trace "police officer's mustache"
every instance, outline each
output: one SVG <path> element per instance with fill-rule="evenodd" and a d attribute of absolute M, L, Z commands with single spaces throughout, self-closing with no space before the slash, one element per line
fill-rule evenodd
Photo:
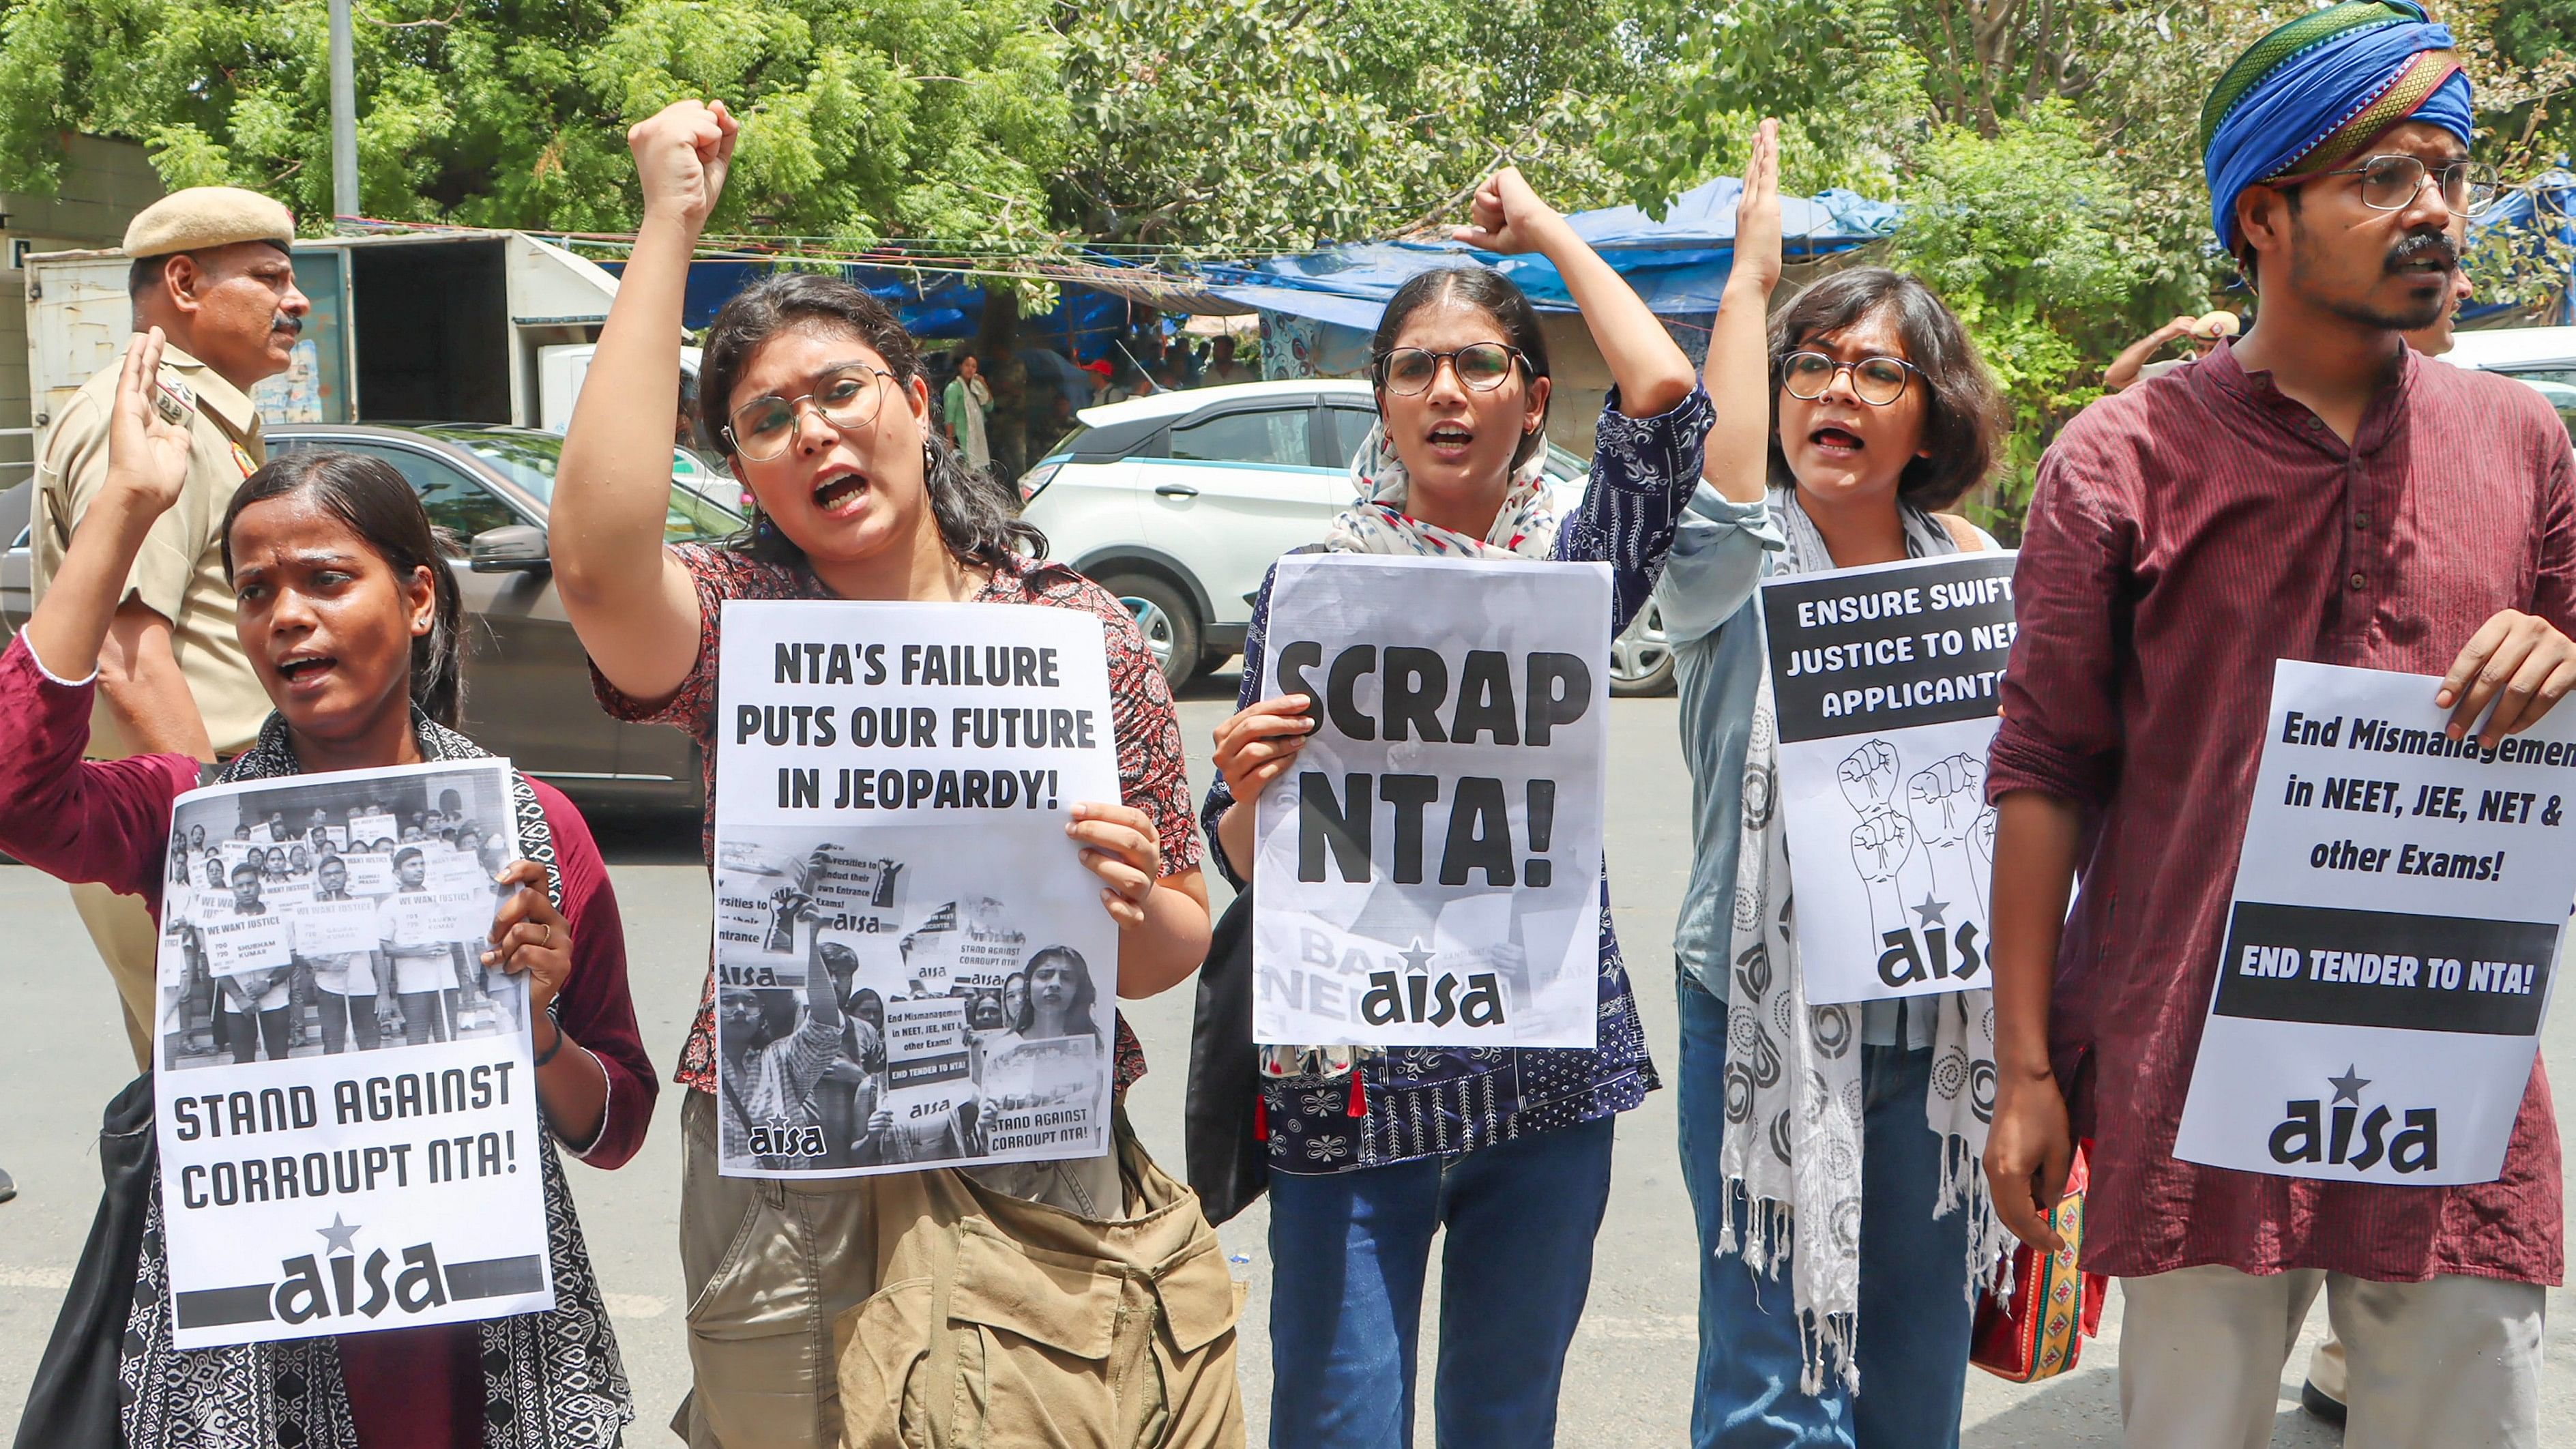
<path fill-rule="evenodd" d="M 2435 231 L 2412 235 L 2402 240 L 2390 250 L 2385 269 L 2392 273 L 2428 266 L 2444 272 L 2456 271 L 2459 263 L 2457 246 L 2447 232 Z"/>
<path fill-rule="evenodd" d="M 271 331 L 276 332 L 282 331 L 292 336 L 299 336 L 304 324 L 299 317 L 281 311 L 274 316 Z"/>

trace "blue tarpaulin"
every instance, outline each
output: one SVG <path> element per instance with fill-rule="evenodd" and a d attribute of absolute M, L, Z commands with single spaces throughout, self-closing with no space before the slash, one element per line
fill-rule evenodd
<path fill-rule="evenodd" d="M 2527 186 L 2517 188 L 2471 219 L 2472 248 L 2500 227 L 2508 234 L 2508 244 L 2518 249 L 2538 248 L 2552 238 L 2562 245 L 2576 249 L 2576 175 L 2562 168 L 2546 173 Z M 2571 260 L 2568 275 L 2560 278 L 2559 292 L 2546 316 L 2528 320 L 2550 325 L 2576 325 L 2576 260 Z M 2469 325 L 2507 310 L 2503 305 L 2474 296 L 2461 310 L 2458 320 Z M 2473 260 L 2471 278 L 2476 279 Z"/>
<path fill-rule="evenodd" d="M 1573 306 L 1553 265 L 1536 256 L 1502 256 L 1449 242 L 1356 242 L 1239 265 L 1207 265 L 1200 269 L 1220 297 L 1264 311 L 1313 318 L 1346 327 L 1370 329 L 1393 291 L 1418 272 L 1475 261 L 1494 267 L 1516 282 L 1542 310 L 1571 311 Z M 1578 213 L 1568 218 L 1577 232 L 1612 264 L 1658 315 L 1693 315 L 1714 312 L 1731 264 L 1740 179 L 1728 177 L 1708 182 L 1680 196 L 1661 222 L 1628 205 Z M 1804 198 L 1782 198 L 1784 250 L 1790 261 L 1815 259 L 1866 244 L 1895 230 L 1902 208 L 1839 189 Z"/>
<path fill-rule="evenodd" d="M 984 292 L 976 279 L 872 265 L 844 264 L 833 270 L 887 304 L 912 336 L 930 341 L 973 337 L 981 318 Z M 1086 358 L 1106 353 L 1111 339 L 1126 333 L 1131 307 L 1126 298 L 1071 284 L 1062 288 L 1060 306 L 1045 314 L 1021 317 L 1018 333 L 1023 342 L 1064 350 Z M 691 263 L 685 295 L 683 325 L 694 330 L 706 326 L 727 299 L 776 269 L 771 261 L 702 258 Z M 603 260 L 600 264 L 613 275 L 622 273 L 624 262 Z"/>

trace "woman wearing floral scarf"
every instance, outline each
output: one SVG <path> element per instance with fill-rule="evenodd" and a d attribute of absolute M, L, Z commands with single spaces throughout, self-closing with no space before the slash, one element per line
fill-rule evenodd
<path fill-rule="evenodd" d="M 1709 351 L 1709 393 L 1725 416 L 1771 418 L 1773 424 L 1718 433 L 1656 596 L 1678 657 L 1682 744 L 1694 779 L 1694 861 L 1675 940 L 1682 1025 L 1680 1148 L 1701 1236 L 1700 1356 L 1692 1423 L 1693 1449 L 1850 1445 L 1873 1449 L 1938 1449 L 1957 1445 L 1973 1297 L 2004 1245 L 1977 1166 L 1993 1092 L 1991 992 L 1980 990 L 1861 1006 L 1810 1004 L 1798 952 L 1784 822 L 1776 808 L 1776 734 L 1757 584 L 1769 577 L 1993 548 L 1993 541 L 1957 517 L 1937 516 L 1986 474 L 1999 412 L 1992 386 L 1953 314 L 1922 283 L 1879 268 L 1843 271 L 1807 289 L 1761 334 L 1780 266 L 1775 143 L 1767 128 L 1746 167 L 1748 213 Z"/>
<path fill-rule="evenodd" d="M 1266 1049 L 1259 1099 L 1270 1154 L 1274 1443 L 1305 1449 L 1395 1449 L 1412 1444 L 1414 1353 L 1425 1273 L 1435 1234 L 1447 1230 L 1435 1410 L 1441 1444 L 1520 1449 L 1552 1444 L 1564 1354 L 1583 1306 L 1608 1189 L 1614 1118 L 1657 1085 L 1611 924 L 1605 883 L 1599 924 L 1598 1045 L 1594 1050 Z M 1634 293 L 1512 170 L 1482 185 L 1462 240 L 1497 251 L 1538 251 L 1557 267 L 1616 380 L 1597 426 L 1591 482 L 1580 510 L 1560 520 L 1542 480 L 1549 381 L 1546 344 L 1526 297 L 1496 271 L 1468 266 L 1422 274 L 1391 298 L 1372 342 L 1380 425 L 1352 463 L 1359 501 L 1333 521 L 1323 545 L 1332 551 L 1443 558 L 1601 560 L 1613 566 L 1614 605 L 1605 640 L 1644 604 L 1698 470 L 1710 414 L 1686 358 Z M 1218 728 L 1205 822 L 1222 867 L 1240 888 L 1253 857 L 1251 800 L 1295 760 L 1310 703 L 1302 695 L 1259 700 L 1270 584 L 1265 581 L 1247 634 L 1242 709 Z"/>

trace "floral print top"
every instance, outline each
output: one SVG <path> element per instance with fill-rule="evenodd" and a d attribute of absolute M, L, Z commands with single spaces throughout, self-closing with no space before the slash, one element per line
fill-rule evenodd
<path fill-rule="evenodd" d="M 1155 822 L 1167 876 L 1198 867 L 1201 847 L 1191 819 L 1182 745 L 1169 688 L 1127 611 L 1101 587 L 1063 567 L 1015 556 L 1008 567 L 998 568 L 972 602 L 1047 606 L 1088 611 L 1101 619 L 1106 637 L 1110 689 L 1123 803 L 1146 813 Z M 699 743 L 706 788 L 701 850 L 712 860 L 716 757 L 717 669 L 722 604 L 727 600 L 831 599 L 829 591 L 809 571 L 759 560 L 723 546 L 683 544 L 671 550 L 695 580 L 702 617 L 698 656 L 688 676 L 667 701 L 640 701 L 629 697 L 593 670 L 594 693 L 605 710 L 620 721 L 676 726 Z M 716 1090 L 713 962 L 673 1080 L 709 1094 Z M 1116 1021 L 1114 1083 L 1120 1093 L 1147 1070 L 1142 1048 L 1122 1016 Z"/>

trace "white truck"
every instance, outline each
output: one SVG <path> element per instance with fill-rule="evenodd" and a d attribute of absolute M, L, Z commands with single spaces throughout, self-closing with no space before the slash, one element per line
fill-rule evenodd
<path fill-rule="evenodd" d="M 459 422 L 563 429 L 618 283 L 592 261 L 526 233 L 495 230 L 441 230 L 302 239 L 292 247 L 298 285 L 313 304 L 291 371 L 262 383 L 254 395 L 269 423 Z M 115 358 L 131 331 L 130 261 L 116 250 L 40 253 L 25 260 L 33 424 L 40 432 L 69 395 Z"/>

